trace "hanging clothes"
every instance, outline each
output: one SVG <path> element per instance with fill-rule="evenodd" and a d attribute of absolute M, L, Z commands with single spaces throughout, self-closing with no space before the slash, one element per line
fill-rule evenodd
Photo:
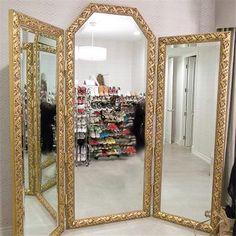
<path fill-rule="evenodd" d="M 42 153 L 50 152 L 53 151 L 53 142 L 54 144 L 53 135 L 53 127 L 51 126 L 55 125 L 55 121 L 54 119 L 56 115 L 56 105 L 53 105 L 47 102 L 43 102 L 40 104 L 41 114 L 41 144 L 42 142 L 41 149 Z"/>
<path fill-rule="evenodd" d="M 231 206 L 227 205 L 225 210 L 226 212 L 227 217 L 232 219 L 236 219 L 236 161 L 235 161 L 231 171 L 230 180 L 228 188 L 228 192 L 230 197 L 231 197 L 232 201 L 232 205 Z M 233 232 L 233 236 L 236 236 L 236 221 L 234 224 Z"/>
<path fill-rule="evenodd" d="M 138 103 L 135 108 L 135 111 L 133 124 L 132 133 L 135 135 L 136 139 L 136 149 L 139 150 L 145 146 L 145 103 Z"/>

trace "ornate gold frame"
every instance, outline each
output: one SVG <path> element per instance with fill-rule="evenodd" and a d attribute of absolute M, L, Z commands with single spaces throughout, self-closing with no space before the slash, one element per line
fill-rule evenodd
<path fill-rule="evenodd" d="M 34 158 L 33 154 L 34 150 L 33 121 L 33 90 L 34 86 L 33 71 L 33 44 L 31 43 L 24 43 L 21 49 L 26 51 L 27 62 L 26 66 L 27 80 L 27 91 L 28 101 L 27 108 L 28 118 L 27 122 L 28 126 L 28 158 L 29 178 L 29 189 L 26 189 L 25 192 L 28 195 L 34 195 L 35 191 L 35 179 L 34 162 Z"/>
<path fill-rule="evenodd" d="M 156 119 L 155 157 L 155 162 L 154 166 L 155 170 L 154 175 L 154 202 L 153 213 L 155 217 L 175 223 L 207 232 L 211 232 L 218 224 L 221 205 L 222 178 L 225 142 L 226 115 L 227 107 L 228 72 L 229 71 L 230 49 L 230 32 L 222 32 L 218 33 L 214 33 L 167 37 L 159 38 L 158 43 L 158 60 L 157 73 L 158 77 L 157 84 L 157 96 Z M 197 221 L 179 216 L 174 215 L 161 211 L 161 185 L 162 167 L 163 145 L 163 133 L 164 111 L 165 77 L 166 49 L 166 45 L 180 44 L 201 43 L 205 42 L 220 42 L 220 57 L 219 72 L 218 91 L 217 114 L 216 125 L 215 148 L 214 169 L 213 178 L 212 199 L 211 220 L 210 224 L 201 224 Z"/>
<path fill-rule="evenodd" d="M 58 222 L 58 227 L 50 235 L 60 235 L 64 230 L 64 207 L 65 203 L 64 192 L 64 95 L 64 32 L 63 30 L 13 10 L 9 10 L 9 54 L 10 52 L 9 63 L 10 89 L 10 124 L 11 144 L 12 174 L 12 192 L 13 200 L 12 204 L 13 208 L 13 235 L 20 236 L 24 234 L 24 207 L 23 203 L 24 201 L 23 174 L 22 151 L 22 106 L 20 88 L 20 55 L 21 45 L 20 34 L 21 28 L 25 28 L 29 31 L 35 33 L 57 40 L 57 72 L 58 76 L 57 99 L 57 140 L 58 144 L 57 149 L 58 177 L 58 212 L 57 216 Z"/>
<path fill-rule="evenodd" d="M 66 67 L 67 72 L 66 85 L 66 108 L 67 112 L 66 119 L 66 185 L 67 200 L 66 209 L 66 219 L 67 228 L 76 228 L 80 227 L 100 224 L 146 217 L 150 216 L 151 198 L 152 187 L 151 182 L 151 171 L 153 151 L 153 129 L 154 107 L 153 94 L 154 96 L 154 86 L 156 67 L 156 38 L 139 12 L 136 8 L 99 4 L 92 4 L 94 3 L 88 5 L 88 6 L 73 23 L 66 32 L 66 60 L 67 58 Z M 138 25 L 147 39 L 148 43 L 147 68 L 147 80 L 146 113 L 145 128 L 146 126 L 145 134 L 146 140 L 144 172 L 144 192 L 143 209 L 141 210 L 117 214 L 98 217 L 94 217 L 82 219 L 75 219 L 75 212 L 74 208 L 75 204 L 74 187 L 74 110 L 74 58 L 75 34 L 93 13 L 103 13 L 120 15 L 131 16 Z"/>

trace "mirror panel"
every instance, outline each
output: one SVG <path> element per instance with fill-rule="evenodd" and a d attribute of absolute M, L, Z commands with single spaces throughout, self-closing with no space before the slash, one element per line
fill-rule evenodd
<path fill-rule="evenodd" d="M 64 127 L 64 102 L 63 98 L 64 94 L 64 44 L 63 40 L 65 31 L 20 13 L 13 10 L 9 10 L 9 50 L 10 104 L 11 136 L 11 144 L 13 191 L 13 235 L 60 235 L 64 230 Z M 55 120 L 53 149 L 54 153 L 53 168 L 50 172 L 42 175 L 43 165 L 46 169 L 50 164 L 48 160 L 43 162 L 41 159 L 41 116 L 40 103 L 41 81 L 40 72 L 46 73 L 40 63 L 45 65 L 46 59 L 39 56 L 39 44 L 45 47 L 47 41 L 54 44 L 53 63 L 46 62 L 51 65 L 47 78 L 54 86 L 54 93 L 55 97 L 54 104 L 56 110 L 53 119 Z M 46 195 L 52 189 L 42 190 L 41 176 L 51 178 L 50 173 L 55 173 L 53 177 L 57 185 L 53 191 L 55 193 Z M 43 43 L 39 43 L 39 39 L 43 39 Z"/>
<path fill-rule="evenodd" d="M 151 151 L 153 106 L 153 83 L 155 71 L 155 38 L 136 9 L 98 4 L 91 4 L 81 13 L 89 16 L 82 22 L 76 20 L 67 33 L 67 44 L 75 43 L 72 51 L 68 47 L 67 70 L 69 77 L 67 83 L 67 108 L 68 114 L 67 121 L 67 155 L 68 159 L 67 170 L 67 195 L 68 199 L 67 210 L 68 217 L 67 222 L 68 229 L 84 226 L 138 218 L 150 215 L 151 179 L 151 161 L 152 155 Z M 124 14 L 118 14 L 121 10 Z M 112 10 L 117 11 L 114 15 Z M 126 16 L 125 12 L 130 12 Z"/>
<path fill-rule="evenodd" d="M 144 128 L 145 108 L 146 74 L 147 40 L 132 17 L 98 13 L 94 13 L 75 35 L 75 124 L 75 178 L 75 200 L 75 219 L 114 214 L 142 209 L 143 201 L 144 167 Z M 134 127 L 137 118 L 134 113 L 139 109 L 140 127 Z M 83 50 L 90 49 L 85 47 L 91 47 L 94 51 L 83 54 Z M 139 137 L 135 136 L 135 129 L 139 129 Z M 87 163 L 87 168 L 80 164 Z M 95 51 L 98 47 L 101 52 Z M 106 51 L 104 55 L 102 50 Z"/>
<path fill-rule="evenodd" d="M 212 231 L 218 225 L 221 205 L 220 199 L 222 174 L 223 162 L 224 136 L 224 122 L 226 111 L 227 88 L 229 65 L 229 52 L 230 32 L 198 35 L 178 36 L 163 38 L 159 39 L 158 85 L 157 90 L 157 112 L 154 187 L 154 216 L 169 221 L 208 232 Z"/>
<path fill-rule="evenodd" d="M 22 50 L 21 69 L 23 69 L 21 75 L 21 91 L 23 104 L 22 107 L 22 118 L 23 141 L 24 159 L 25 193 L 24 202 L 25 212 L 24 235 L 36 235 L 40 234 L 49 235 L 57 225 L 56 221 L 51 216 L 44 207 L 40 198 L 41 192 L 39 188 L 40 184 L 40 179 L 38 174 L 40 170 L 40 163 L 38 163 L 38 152 L 35 152 L 36 148 L 34 134 L 31 130 L 36 130 L 36 125 L 38 124 L 37 115 L 41 115 L 35 112 L 37 108 L 33 104 L 40 104 L 38 99 L 33 103 L 32 100 L 36 98 L 35 92 L 37 91 L 37 83 L 38 85 L 36 70 L 37 69 L 32 67 L 36 53 L 35 50 L 37 47 L 37 41 L 38 35 L 29 32 L 23 29 L 22 33 L 24 41 Z M 31 183 L 32 189 L 29 188 Z M 57 70 L 55 66 L 53 70 Z M 33 214 L 37 211 L 37 215 Z"/>
<path fill-rule="evenodd" d="M 205 216 L 205 211 L 210 211 L 211 207 L 213 173 L 212 168 L 214 157 L 216 117 L 219 66 L 220 50 L 220 42 L 212 42 L 208 43 L 203 43 L 183 45 L 168 45 L 166 55 L 166 78 L 164 116 L 164 146 L 162 168 L 162 192 L 161 210 L 165 212 L 193 219 L 200 222 L 207 220 Z"/>

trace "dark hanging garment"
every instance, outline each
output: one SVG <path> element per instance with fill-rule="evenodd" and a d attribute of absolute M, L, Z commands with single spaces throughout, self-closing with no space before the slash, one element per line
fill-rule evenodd
<path fill-rule="evenodd" d="M 231 197 L 232 201 L 232 206 L 227 206 L 225 210 L 226 210 L 226 216 L 232 219 L 236 219 L 236 160 L 232 168 L 228 190 L 229 196 Z M 236 236 L 236 221 L 234 224 L 233 232 L 233 236 Z"/>
<path fill-rule="evenodd" d="M 54 144 L 53 135 L 53 125 L 55 125 L 55 118 L 54 120 L 56 113 L 56 106 L 46 102 L 42 102 L 40 106 L 41 112 L 41 149 L 42 153 L 45 153 L 53 151 L 53 142 Z"/>
<path fill-rule="evenodd" d="M 135 108 L 134 118 L 132 132 L 135 135 L 136 139 L 136 149 L 139 150 L 145 146 L 145 104 L 143 103 L 138 103 Z"/>

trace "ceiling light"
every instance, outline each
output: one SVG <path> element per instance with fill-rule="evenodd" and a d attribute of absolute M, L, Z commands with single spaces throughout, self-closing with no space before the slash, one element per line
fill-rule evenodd
<path fill-rule="evenodd" d="M 107 49 L 102 47 L 86 46 L 79 46 L 81 47 L 76 46 L 75 49 L 75 58 L 76 60 L 81 59 L 79 60 L 94 61 L 105 61 L 107 56 Z"/>
<path fill-rule="evenodd" d="M 135 31 L 133 34 L 137 36 L 141 34 L 140 31 Z"/>
<path fill-rule="evenodd" d="M 107 49 L 103 47 L 95 47 L 94 44 L 94 30 L 92 30 L 91 41 L 91 46 L 76 46 L 75 49 L 75 58 L 76 60 L 81 59 L 79 60 L 94 61 L 105 61 L 107 56 Z M 91 27 L 95 27 L 96 26 L 96 22 L 89 22 L 89 24 Z"/>

